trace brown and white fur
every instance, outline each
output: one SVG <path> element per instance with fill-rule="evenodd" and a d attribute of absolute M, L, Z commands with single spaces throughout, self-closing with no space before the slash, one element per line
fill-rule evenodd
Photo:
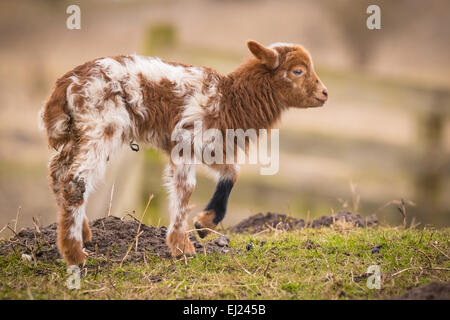
<path fill-rule="evenodd" d="M 304 108 L 322 106 L 327 99 L 327 91 L 315 72 L 309 53 L 299 45 L 279 43 L 266 47 L 254 41 L 248 41 L 247 46 L 254 56 L 228 75 L 222 75 L 207 67 L 196 67 L 179 63 L 166 62 L 161 59 L 134 55 L 100 58 L 86 63 L 73 69 L 57 80 L 54 90 L 41 112 L 41 119 L 48 135 L 49 146 L 56 150 L 50 161 L 50 183 L 59 206 L 58 245 L 61 255 L 70 266 L 85 262 L 84 243 L 92 239 L 85 211 L 86 203 L 98 180 L 103 177 L 108 161 L 122 144 L 137 141 L 148 143 L 170 154 L 176 142 L 171 140 L 172 132 L 181 129 L 192 130 L 195 121 L 201 121 L 204 129 L 215 128 L 223 132 L 227 129 L 268 129 L 272 127 L 284 111 L 290 107 Z M 165 171 L 170 198 L 170 225 L 168 229 L 167 242 L 173 256 L 195 254 L 195 250 L 186 233 L 189 198 L 195 187 L 195 164 L 176 164 L 171 160 Z M 229 195 L 238 175 L 238 166 L 233 164 L 216 164 L 209 167 L 218 174 L 217 189 L 208 205 L 195 219 L 195 226 L 202 238 L 224 218 Z"/>

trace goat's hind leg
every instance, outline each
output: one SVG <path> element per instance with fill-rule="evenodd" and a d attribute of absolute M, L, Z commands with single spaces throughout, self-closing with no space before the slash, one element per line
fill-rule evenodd
<path fill-rule="evenodd" d="M 82 234 L 83 222 L 85 218 L 86 185 L 85 178 L 69 173 L 63 178 L 62 185 L 62 202 L 60 208 L 58 227 L 58 247 L 62 256 L 68 265 L 78 265 L 84 263 L 85 259 L 85 254 L 83 250 L 83 238 Z"/>
<path fill-rule="evenodd" d="M 85 254 L 83 250 L 83 243 L 90 241 L 91 237 L 91 232 L 86 218 L 85 209 L 89 194 L 93 189 L 96 182 L 99 178 L 103 176 L 106 166 L 106 161 L 108 157 L 113 151 L 108 141 L 98 140 L 100 141 L 92 141 L 87 145 L 82 146 L 80 149 L 76 148 L 75 155 L 69 159 L 68 169 L 62 174 L 59 180 L 60 196 L 60 209 L 58 229 L 58 245 L 60 252 L 67 264 L 72 265 L 76 265 L 84 263 L 85 259 Z M 102 150 L 98 152 L 92 152 L 92 150 Z"/>
<path fill-rule="evenodd" d="M 75 178 L 70 172 L 70 169 L 73 164 L 77 151 L 76 146 L 72 143 L 68 143 L 52 157 L 49 167 L 50 171 L 50 185 L 54 193 L 59 208 L 58 219 L 58 232 L 57 237 L 59 250 L 62 256 L 68 265 L 77 265 L 83 263 L 85 259 L 85 255 L 82 249 L 82 242 L 80 237 L 73 237 L 76 233 L 75 227 L 76 222 L 74 218 L 74 213 L 84 209 L 84 196 L 86 189 L 84 179 Z M 90 230 L 85 231 L 85 226 L 82 233 L 90 234 Z"/>
<path fill-rule="evenodd" d="M 77 150 L 73 143 L 69 143 L 63 147 L 63 148 L 53 155 L 49 165 L 50 173 L 50 185 L 55 195 L 56 200 L 59 207 L 63 210 L 62 206 L 64 202 L 62 189 L 64 176 L 66 176 Z M 92 238 L 92 234 L 89 226 L 87 217 L 85 217 L 83 221 L 82 232 L 82 238 L 84 243 L 90 242 Z"/>
<path fill-rule="evenodd" d="M 88 219 L 86 216 L 83 221 L 82 231 L 82 235 L 83 243 L 88 243 L 92 241 L 92 234 L 91 230 L 89 226 Z"/>

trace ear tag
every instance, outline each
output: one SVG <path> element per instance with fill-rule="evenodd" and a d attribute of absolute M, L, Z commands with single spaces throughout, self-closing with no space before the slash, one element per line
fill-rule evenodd
<path fill-rule="evenodd" d="M 132 141 L 130 141 L 130 147 L 132 151 L 137 152 L 141 149 L 140 148 L 138 144 Z"/>

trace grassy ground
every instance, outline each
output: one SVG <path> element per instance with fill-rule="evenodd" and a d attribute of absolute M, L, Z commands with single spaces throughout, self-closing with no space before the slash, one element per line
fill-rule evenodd
<path fill-rule="evenodd" d="M 379 227 L 374 229 L 347 229 L 343 225 L 331 228 L 311 229 L 290 232 L 279 231 L 251 236 L 232 234 L 230 245 L 234 248 L 231 253 L 205 255 L 200 252 L 195 258 L 172 260 L 148 256 L 145 263 L 129 263 L 122 266 L 107 261 L 90 258 L 85 267 L 81 269 L 81 289 L 69 290 L 66 286 L 67 275 L 65 265 L 61 262 L 45 263 L 39 262 L 35 265 L 14 254 L 0 257 L 0 299 L 368 299 L 387 298 L 400 295 L 410 288 L 434 281 L 450 281 L 450 229 L 433 230 L 429 229 L 422 230 Z M 369 289 L 366 285 L 368 275 L 366 271 L 370 265 L 378 265 L 382 273 L 381 290 Z M 372 252 L 376 246 L 381 246 L 378 252 Z"/>

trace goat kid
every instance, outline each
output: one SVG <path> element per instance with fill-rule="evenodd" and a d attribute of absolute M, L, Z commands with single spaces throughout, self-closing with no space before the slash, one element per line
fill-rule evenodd
<path fill-rule="evenodd" d="M 103 177 L 107 163 L 121 145 L 133 140 L 147 143 L 170 154 L 176 143 L 171 138 L 177 130 L 189 130 L 195 140 L 194 122 L 201 121 L 204 129 L 214 128 L 224 133 L 226 129 L 270 129 L 280 117 L 283 111 L 290 107 L 305 108 L 322 106 L 328 98 L 327 90 L 315 73 L 309 53 L 299 45 L 279 43 L 266 47 L 255 41 L 248 41 L 247 46 L 254 56 L 228 75 L 222 75 L 211 69 L 164 61 L 160 59 L 135 55 L 100 58 L 76 67 L 57 80 L 54 90 L 41 112 L 40 116 L 47 133 L 49 146 L 56 150 L 50 161 L 50 184 L 59 207 L 58 246 L 61 254 L 68 265 L 84 264 L 85 256 L 82 244 L 91 241 L 91 233 L 85 211 L 86 203 L 97 181 Z M 188 209 L 188 202 L 196 184 L 195 165 L 179 163 L 170 160 L 165 172 L 169 196 L 171 218 L 167 236 L 167 243 L 173 256 L 194 255 L 195 250 L 186 233 Z M 193 221 L 200 237 L 206 236 L 209 229 L 214 229 L 225 216 L 229 194 L 238 177 L 238 165 L 225 162 L 208 165 L 218 176 L 217 187 L 210 201 L 205 208 Z"/>

